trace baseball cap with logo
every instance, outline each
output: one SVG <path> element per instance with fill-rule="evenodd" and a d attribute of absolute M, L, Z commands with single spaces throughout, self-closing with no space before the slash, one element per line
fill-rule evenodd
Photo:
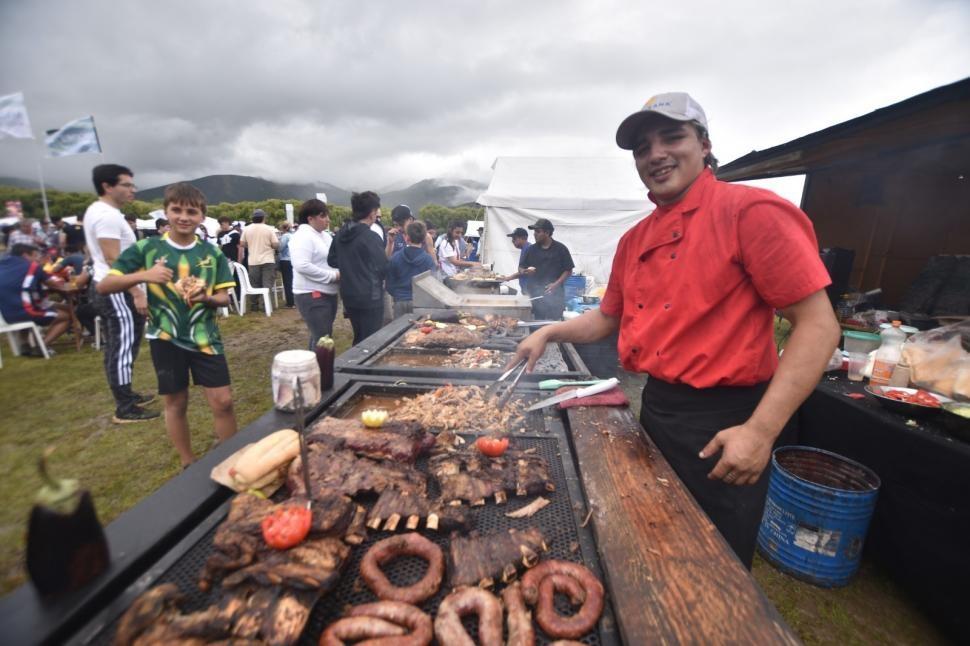
<path fill-rule="evenodd" d="M 616 141 L 619 147 L 630 151 L 636 146 L 636 138 L 645 122 L 656 115 L 679 121 L 695 121 L 699 123 L 706 129 L 708 128 L 706 116 L 702 108 L 694 99 L 684 92 L 671 92 L 654 96 L 647 100 L 643 107 L 623 120 L 616 133 Z"/>
<path fill-rule="evenodd" d="M 528 238 L 528 232 L 524 228 L 518 227 L 513 230 L 514 231 L 506 236 L 512 238 L 520 237 Z"/>
<path fill-rule="evenodd" d="M 404 204 L 399 204 L 392 209 L 391 216 L 392 222 L 397 223 L 403 223 L 414 216 L 409 206 Z"/>
<path fill-rule="evenodd" d="M 538 219 L 534 225 L 529 225 L 528 228 L 534 230 L 545 230 L 550 232 L 554 232 L 554 227 L 551 222 L 547 219 Z"/>

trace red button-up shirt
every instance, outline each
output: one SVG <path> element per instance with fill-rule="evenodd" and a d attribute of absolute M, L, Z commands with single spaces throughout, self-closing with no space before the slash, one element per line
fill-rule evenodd
<path fill-rule="evenodd" d="M 778 362 L 773 336 L 773 311 L 792 305 L 831 283 L 820 257 L 812 224 L 801 210 L 770 191 L 718 181 L 706 168 L 681 200 L 673 204 L 660 206 L 621 238 L 614 260 L 610 280 L 600 307 L 603 313 L 620 319 L 618 351 L 623 367 L 672 383 L 682 383 L 698 388 L 753 385 L 771 379 Z"/>

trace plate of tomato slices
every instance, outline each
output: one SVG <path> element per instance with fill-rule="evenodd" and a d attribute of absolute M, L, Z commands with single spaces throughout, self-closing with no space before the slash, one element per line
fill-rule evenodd
<path fill-rule="evenodd" d="M 869 393 L 875 397 L 879 403 L 889 409 L 911 416 L 923 416 L 932 415 L 940 412 L 944 403 L 952 402 L 950 398 L 921 389 L 874 385 L 870 384 L 864 388 Z"/>

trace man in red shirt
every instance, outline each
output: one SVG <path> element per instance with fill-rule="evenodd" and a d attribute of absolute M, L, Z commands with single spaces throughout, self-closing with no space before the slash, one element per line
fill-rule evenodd
<path fill-rule="evenodd" d="M 618 351 L 624 368 L 650 375 L 642 395 L 641 424 L 745 565 L 750 568 L 768 484 L 764 473 L 774 445 L 786 442 L 792 415 L 815 387 L 839 339 L 839 328 L 824 290 L 831 280 L 820 260 L 812 225 L 803 211 L 769 191 L 717 181 L 705 113 L 688 94 L 670 93 L 656 96 L 622 122 L 615 137 L 620 147 L 632 151 L 636 167 L 657 209 L 621 237 L 601 307 L 575 319 L 540 329 L 520 344 L 516 357 L 528 357 L 531 369 L 548 342 L 592 342 L 619 331 Z M 780 309 L 793 328 L 780 362 L 773 343 L 773 314 Z"/>

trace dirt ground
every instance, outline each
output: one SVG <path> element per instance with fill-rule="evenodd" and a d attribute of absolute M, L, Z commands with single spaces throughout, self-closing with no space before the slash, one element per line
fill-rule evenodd
<path fill-rule="evenodd" d="M 77 478 L 92 491 L 101 520 L 106 524 L 179 473 L 178 459 L 167 440 L 162 420 L 120 427 L 110 423 L 112 408 L 101 367 L 101 354 L 87 345 L 78 353 L 66 338 L 55 345 L 58 354 L 49 361 L 15 357 L 4 351 L 4 366 L 0 373 L 0 410 L 8 412 L 0 433 L 0 468 L 6 475 L 0 482 L 0 593 L 5 593 L 23 582 L 23 542 L 27 515 L 40 482 L 34 465 L 45 445 L 58 447 L 50 463 L 54 475 Z M 801 639 L 808 644 L 944 644 L 944 638 L 878 564 L 864 560 L 859 574 L 846 589 L 826 590 L 796 581 L 758 558 L 753 572 L 757 581 Z M 236 414 L 241 429 L 271 407 L 270 368 L 273 356 L 281 350 L 303 348 L 307 342 L 307 332 L 295 309 L 280 309 L 270 319 L 257 312 L 220 320 L 232 376 Z M 211 416 L 199 389 L 192 389 L 189 406 L 193 448 L 200 456 L 212 447 Z M 146 346 L 135 367 L 135 387 L 140 390 L 154 390 L 154 377 Z M 350 346 L 349 322 L 338 314 L 334 333 L 338 354 Z M 642 377 L 626 374 L 621 382 L 637 410 Z"/>

